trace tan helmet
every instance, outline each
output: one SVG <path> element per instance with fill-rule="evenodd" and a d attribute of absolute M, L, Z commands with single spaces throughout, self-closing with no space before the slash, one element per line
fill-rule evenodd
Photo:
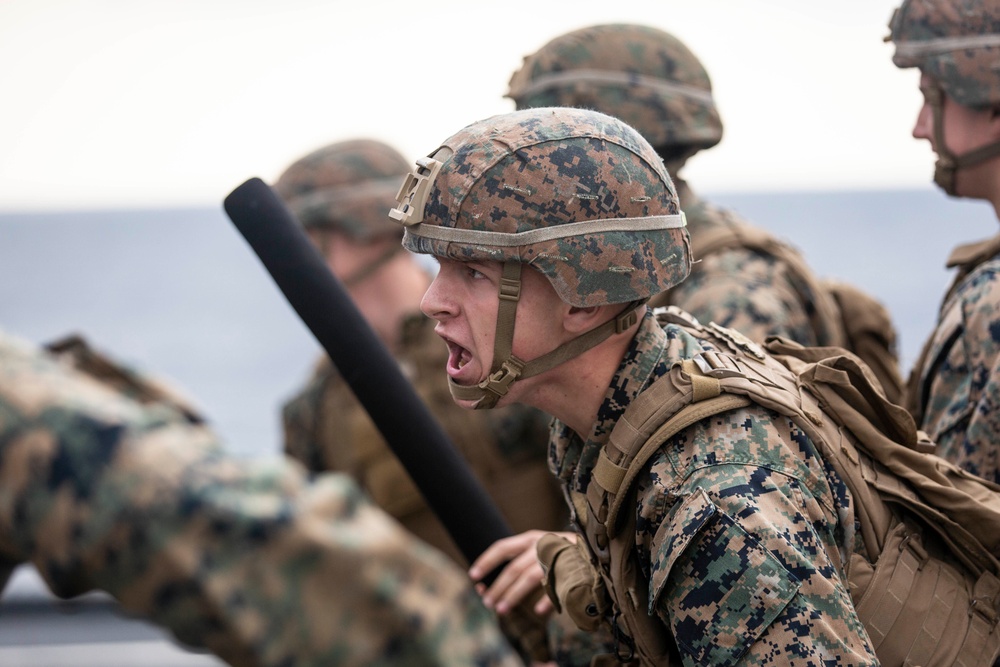
<path fill-rule="evenodd" d="M 514 380 L 539 374 L 595 345 L 617 331 L 627 330 L 636 320 L 636 311 L 649 297 L 682 281 L 690 270 L 689 240 L 674 186 L 655 150 L 633 129 L 621 121 L 595 111 L 566 108 L 539 108 L 504 114 L 472 124 L 451 137 L 427 158 L 419 161 L 398 195 L 398 206 L 389 214 L 405 226 L 403 245 L 413 251 L 461 261 L 493 260 L 503 263 L 497 331 L 491 376 L 477 387 L 452 386 L 456 398 L 481 399 L 477 407 L 492 407 Z M 524 362 L 511 355 L 514 315 L 520 290 L 520 270 L 525 263 L 542 273 L 565 302 L 580 307 L 627 303 L 618 317 L 538 359 Z"/>
<path fill-rule="evenodd" d="M 943 139 L 942 94 L 964 106 L 975 108 L 1000 107 L 1000 7 L 995 0 L 906 0 L 892 15 L 888 39 L 895 43 L 894 64 L 902 68 L 917 67 L 933 82 L 933 87 L 924 91 L 933 111 L 935 148 L 939 156 L 934 180 L 950 194 L 954 194 L 955 174 L 958 169 L 979 163 L 1000 154 L 1000 143 L 991 144 L 959 156 L 952 155 Z"/>
<path fill-rule="evenodd" d="M 341 232 L 358 242 L 367 242 L 382 236 L 402 236 L 398 227 L 385 214 L 395 203 L 395 195 L 409 171 L 409 163 L 398 151 L 384 143 L 368 139 L 357 139 L 336 143 L 320 148 L 297 160 L 284 171 L 274 185 L 274 189 L 306 229 L 329 229 Z"/>
<path fill-rule="evenodd" d="M 680 40 L 661 30 L 642 25 L 614 24 L 588 27 L 555 38 L 525 60 L 523 66 L 511 77 L 508 96 L 514 100 L 518 109 L 548 106 L 563 106 L 593 109 L 620 118 L 633 127 L 664 157 L 686 158 L 699 150 L 713 146 L 721 140 L 723 128 L 712 94 L 710 78 L 699 60 Z"/>

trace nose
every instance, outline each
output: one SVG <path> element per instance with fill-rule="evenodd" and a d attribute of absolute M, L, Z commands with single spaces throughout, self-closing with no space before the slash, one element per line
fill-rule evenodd
<path fill-rule="evenodd" d="M 427 289 L 421 300 L 420 309 L 428 317 L 441 321 L 455 315 L 456 311 L 455 300 L 448 297 L 448 293 L 444 286 L 443 271 L 439 271 Z"/>
<path fill-rule="evenodd" d="M 933 132 L 933 112 L 930 104 L 925 101 L 922 106 L 919 112 L 912 130 L 912 136 L 916 139 L 921 139 L 931 141 Z"/>

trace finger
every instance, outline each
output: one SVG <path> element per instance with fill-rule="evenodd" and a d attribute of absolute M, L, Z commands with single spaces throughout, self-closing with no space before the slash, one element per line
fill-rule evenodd
<path fill-rule="evenodd" d="M 488 588 L 483 597 L 483 601 L 491 608 L 500 600 L 504 597 L 506 593 L 521 577 L 526 567 L 524 559 L 514 559 L 502 570 L 495 580 Z"/>
<path fill-rule="evenodd" d="M 530 558 L 526 554 L 515 560 L 513 564 L 516 564 L 517 578 L 508 585 L 500 594 L 496 607 L 498 613 L 504 613 L 540 589 L 543 573 L 536 559 Z"/>
<path fill-rule="evenodd" d="M 507 561 L 511 560 L 528 549 L 533 549 L 544 532 L 535 530 L 523 533 L 496 541 L 485 550 L 470 566 L 469 575 L 474 581 L 479 581 L 489 573 Z"/>

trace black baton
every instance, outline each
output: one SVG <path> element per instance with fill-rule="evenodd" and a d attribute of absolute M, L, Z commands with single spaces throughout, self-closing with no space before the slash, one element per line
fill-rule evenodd
<path fill-rule="evenodd" d="M 438 423 L 401 372 L 399 366 L 364 319 L 345 290 L 280 198 L 260 178 L 252 178 L 235 189 L 223 202 L 226 213 L 260 259 L 280 290 L 329 356 L 450 535 L 470 564 L 495 541 L 512 534 L 508 525 Z"/>

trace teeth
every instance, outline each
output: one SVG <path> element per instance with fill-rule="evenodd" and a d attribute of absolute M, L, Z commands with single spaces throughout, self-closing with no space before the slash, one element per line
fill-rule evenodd
<path fill-rule="evenodd" d="M 458 368 L 461 369 L 466 365 L 467 361 L 463 359 L 460 359 L 458 362 Z"/>

